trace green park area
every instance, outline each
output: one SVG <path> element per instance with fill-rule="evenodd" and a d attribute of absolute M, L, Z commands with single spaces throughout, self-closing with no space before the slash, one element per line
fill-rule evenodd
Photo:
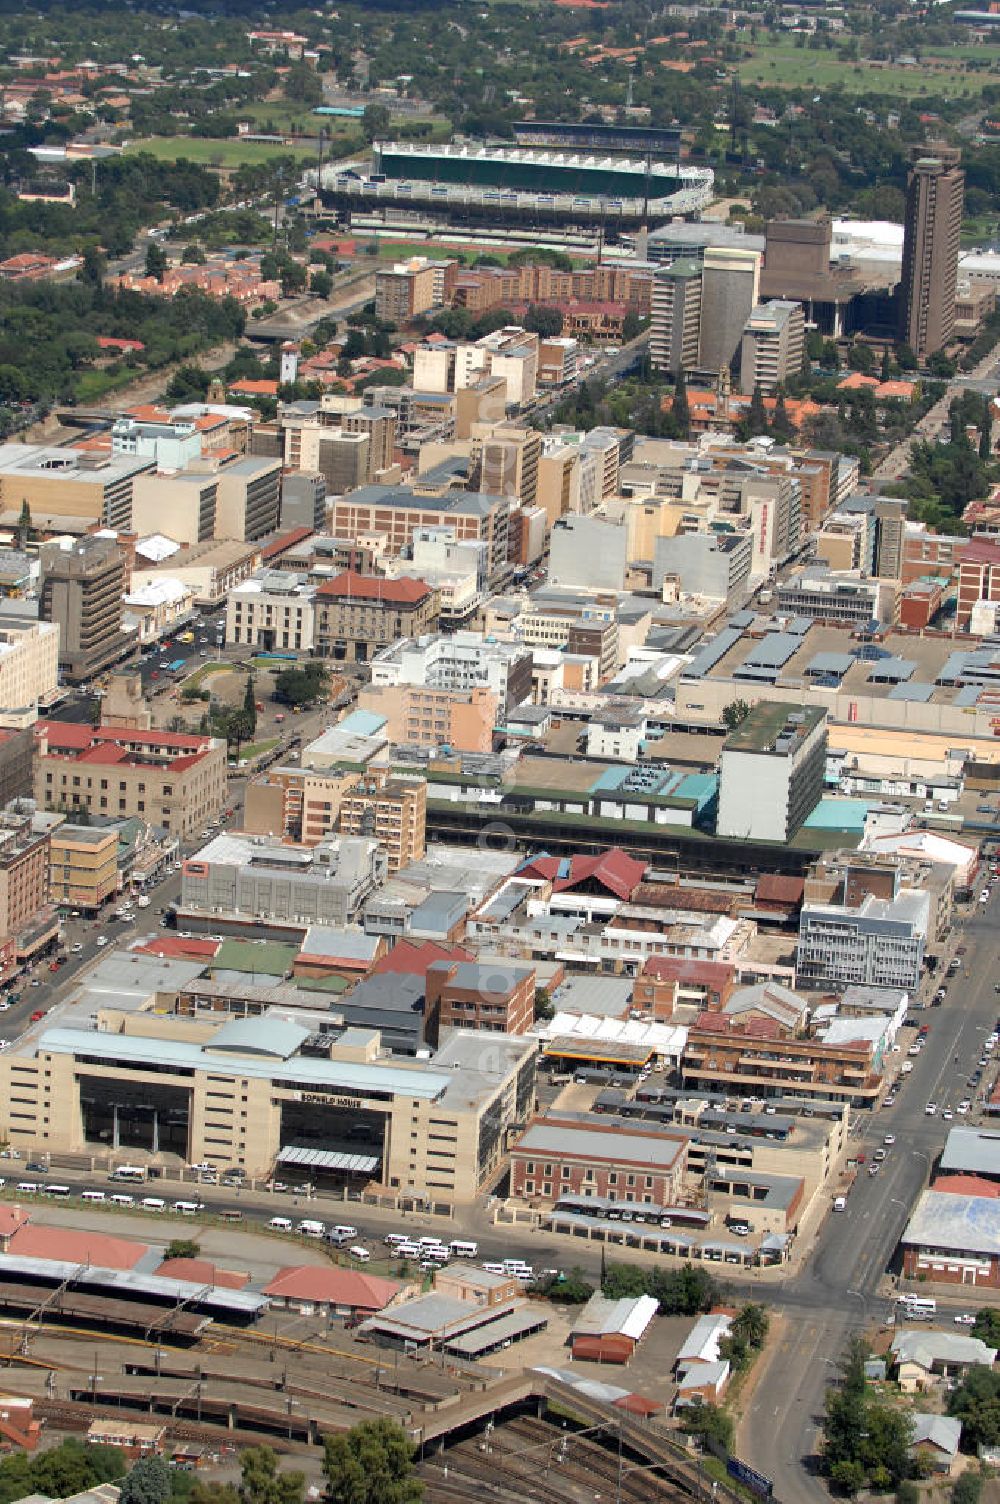
<path fill-rule="evenodd" d="M 851 62 L 838 55 L 837 49 L 800 47 L 789 37 L 762 36 L 750 55 L 739 64 L 740 79 L 746 84 L 753 83 L 797 89 L 813 85 L 819 88 L 839 87 L 847 92 L 905 98 L 924 95 L 977 98 L 986 84 L 994 80 L 1000 70 L 1000 51 L 990 48 L 970 49 L 958 46 L 922 55 L 919 64 L 881 63 L 865 57 Z"/>
<path fill-rule="evenodd" d="M 126 148 L 126 154 L 147 153 L 160 160 L 169 161 L 185 159 L 203 166 L 231 169 L 246 165 L 257 165 L 268 162 L 273 158 L 293 156 L 301 160 L 312 160 L 315 156 L 315 148 L 310 145 L 294 146 L 247 141 L 239 138 L 221 139 L 186 137 L 154 137 L 135 140 Z"/>

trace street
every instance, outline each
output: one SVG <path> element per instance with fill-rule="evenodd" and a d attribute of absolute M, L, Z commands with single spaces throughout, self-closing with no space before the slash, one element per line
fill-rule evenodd
<path fill-rule="evenodd" d="M 928 1101 L 955 1104 L 969 1093 L 966 1080 L 979 1062 L 984 1038 L 993 1029 L 998 1013 L 995 966 L 998 900 L 975 906 L 955 936 L 967 949 L 945 1006 L 925 1013 L 932 1032 L 894 1106 L 871 1115 L 866 1147 L 878 1147 L 887 1131 L 897 1138 L 877 1178 L 860 1174 L 842 1214 L 827 1217 L 816 1252 L 795 1277 L 768 1290 L 765 1298 L 786 1316 L 782 1337 L 770 1352 L 740 1430 L 738 1452 L 774 1481 L 776 1496 L 783 1501 L 825 1500 L 830 1496 L 815 1470 L 825 1391 L 850 1334 L 889 1317 L 892 1302 L 879 1288 L 916 1198 L 925 1184 L 951 1124 L 925 1112 Z M 956 1310 L 977 1308 L 976 1292 L 956 1288 Z M 943 1309 L 940 1323 L 951 1325 L 953 1312 Z"/>

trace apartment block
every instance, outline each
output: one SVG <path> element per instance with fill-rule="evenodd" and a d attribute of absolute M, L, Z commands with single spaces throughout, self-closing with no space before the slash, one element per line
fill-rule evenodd
<path fill-rule="evenodd" d="M 881 593 L 877 582 L 860 578 L 847 578 L 813 569 L 801 571 L 790 579 L 778 585 L 777 594 L 778 609 L 783 614 L 831 622 L 858 628 L 881 618 Z"/>
<path fill-rule="evenodd" d="M 279 526 L 288 530 L 304 527 L 318 533 L 322 531 L 325 525 L 326 495 L 326 478 L 322 473 L 315 471 L 286 472 L 282 475 Z"/>
<path fill-rule="evenodd" d="M 229 594 L 226 606 L 226 644 L 251 646 L 266 653 L 280 650 L 311 651 L 314 644 L 315 618 L 315 587 L 305 582 L 301 576 L 274 570 L 264 571 L 239 585 Z"/>
<path fill-rule="evenodd" d="M 658 269 L 654 278 L 652 292 L 652 314 L 650 330 L 650 358 L 654 367 L 675 376 L 679 372 L 695 370 L 699 363 L 703 270 L 699 261 L 681 257 L 671 264 Z"/>
<path fill-rule="evenodd" d="M 658 538 L 655 542 L 652 579 L 655 590 L 662 591 L 670 580 L 675 580 L 678 592 L 686 595 L 724 601 L 730 606 L 741 606 L 746 599 L 754 560 L 754 536 L 748 528 L 742 531 L 701 531 Z"/>
<path fill-rule="evenodd" d="M 93 728 L 74 723 L 41 720 L 36 723 L 34 795 L 41 807 L 71 812 L 79 810 L 111 817 L 138 817 L 184 838 L 216 818 L 226 798 L 226 751 L 224 742 L 213 737 L 170 732 L 109 727 Z"/>
<path fill-rule="evenodd" d="M 948 343 L 954 331 L 957 277 L 964 198 L 964 173 L 960 167 L 961 151 L 938 142 L 929 148 L 914 148 L 906 193 L 901 285 L 899 290 L 900 336 L 921 360 Z"/>
<path fill-rule="evenodd" d="M 566 385 L 575 378 L 578 367 L 579 347 L 576 339 L 562 336 L 541 337 L 539 346 L 537 383 L 544 387 L 560 387 Z"/>
<path fill-rule="evenodd" d="M 32 800 L 15 800 L 0 813 L 0 974 L 6 977 L 17 963 L 33 956 L 58 935 L 58 918 L 49 901 L 49 860 L 51 819 L 37 814 Z"/>
<path fill-rule="evenodd" d="M 490 689 L 479 687 L 467 690 L 430 688 L 407 685 L 371 684 L 359 690 L 358 708 L 385 717 L 387 735 L 393 744 L 433 749 L 447 747 L 456 752 L 489 753 L 493 746 L 494 729 L 499 723 L 500 697 Z"/>
<path fill-rule="evenodd" d="M 956 624 L 959 628 L 967 627 L 972 615 L 973 607 L 979 602 L 1000 603 L 1000 542 L 983 537 L 974 537 L 956 550 L 958 561 L 958 594 Z"/>
<path fill-rule="evenodd" d="M 368 456 L 369 474 L 365 479 L 370 479 L 389 469 L 394 461 L 396 426 L 395 415 L 388 408 L 367 406 L 344 414 L 342 424 L 344 434 L 367 435 L 369 442 Z"/>
<path fill-rule="evenodd" d="M 425 1005 L 425 1038 L 435 1047 L 448 1031 L 456 1028 L 513 1035 L 526 1034 L 534 1023 L 535 971 L 533 967 L 498 962 L 441 961 L 430 964 L 426 974 Z"/>
<path fill-rule="evenodd" d="M 89 535 L 74 541 L 46 544 L 41 551 L 40 620 L 59 627 L 59 662 L 64 678 L 71 683 L 82 683 L 120 659 L 133 645 L 122 631 L 122 598 L 125 587 L 125 556 L 114 539 Z"/>
<path fill-rule="evenodd" d="M 799 302 L 776 300 L 754 307 L 743 329 L 740 352 L 740 390 L 751 395 L 758 387 L 764 395 L 771 395 L 791 377 L 800 375 L 804 353 L 805 335 L 803 307 Z"/>
<path fill-rule="evenodd" d="M 459 267 L 457 260 L 431 261 L 423 257 L 415 257 L 376 272 L 375 283 L 376 316 L 389 323 L 405 324 L 420 313 L 450 303 Z"/>
<path fill-rule="evenodd" d="M 425 855 L 426 800 L 427 786 L 425 778 L 388 774 L 385 770 L 371 768 L 358 781 L 347 788 L 341 800 L 339 826 L 343 835 L 374 838 L 386 853 L 389 873 L 394 874 Z"/>
<path fill-rule="evenodd" d="M 439 612 L 438 595 L 422 581 L 406 578 L 391 579 L 357 574 L 348 571 L 317 587 L 315 598 L 315 650 L 318 656 L 339 661 L 365 663 L 382 647 L 410 636 L 418 636 L 435 626 Z"/>
<path fill-rule="evenodd" d="M 47 705 L 55 698 L 58 690 L 61 634 L 58 622 L 40 621 L 3 614 L 0 610 L 0 713 L 29 710 L 38 705 Z M 7 788 L 2 802 L 6 804 L 15 794 L 29 791 L 19 788 Z M 5 781 L 0 772 L 0 789 L 4 789 Z M 3 751 L 0 747 L 0 763 L 3 757 Z"/>
<path fill-rule="evenodd" d="M 98 911 L 106 900 L 118 892 L 118 869 L 119 836 L 117 827 L 106 828 L 86 826 L 65 822 L 52 831 L 50 850 L 50 881 L 52 902 L 91 913 Z"/>
<path fill-rule="evenodd" d="M 681 1065 L 682 1084 L 686 1090 L 738 1094 L 762 1098 L 791 1097 L 841 1102 L 860 1107 L 874 1106 L 882 1081 L 881 1057 L 862 1029 L 855 1038 L 838 1045 L 813 1038 L 789 1037 L 773 1019 L 747 1019 L 716 1012 L 703 1012 L 690 1029 Z"/>
<path fill-rule="evenodd" d="M 537 430 L 519 429 L 502 425 L 473 425 L 472 435 L 473 453 L 478 459 L 479 472 L 478 487 L 484 494 L 503 495 L 517 499 L 524 507 L 534 507 L 537 498 L 539 462 L 542 450 L 542 439 Z"/>

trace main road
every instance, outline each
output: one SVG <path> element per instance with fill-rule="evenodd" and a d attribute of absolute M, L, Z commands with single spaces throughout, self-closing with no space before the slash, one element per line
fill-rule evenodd
<path fill-rule="evenodd" d="M 966 948 L 961 971 L 952 982 L 946 1004 L 923 1015 L 931 1028 L 927 1043 L 892 1108 L 874 1114 L 867 1126 L 870 1149 L 881 1144 L 886 1131 L 897 1140 L 876 1177 L 862 1172 L 848 1198 L 845 1212 L 827 1218 L 816 1251 L 796 1276 L 757 1295 L 781 1311 L 780 1337 L 770 1350 L 740 1428 L 739 1454 L 774 1481 L 775 1495 L 786 1504 L 829 1499 L 817 1469 L 824 1391 L 850 1336 L 886 1319 L 892 1304 L 883 1282 L 912 1208 L 943 1145 L 948 1126 L 939 1112 L 973 1093 L 967 1082 L 981 1056 L 984 1038 L 995 1026 L 1000 1000 L 996 994 L 997 910 L 999 899 L 976 908 L 956 937 Z M 925 1109 L 930 1102 L 938 1103 L 939 1113 L 930 1117 Z"/>

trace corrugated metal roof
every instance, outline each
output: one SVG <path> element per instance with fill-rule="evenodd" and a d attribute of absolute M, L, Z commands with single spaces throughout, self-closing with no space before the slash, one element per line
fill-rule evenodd
<path fill-rule="evenodd" d="M 194 1303 L 204 1308 L 217 1307 L 220 1313 L 242 1312 L 255 1315 L 266 1309 L 269 1303 L 266 1297 L 249 1291 L 227 1289 L 215 1286 L 206 1287 L 193 1296 L 190 1283 L 152 1274 L 139 1273 L 134 1270 L 107 1269 L 85 1264 L 0 1253 L 0 1277 L 18 1274 L 41 1281 L 70 1282 L 75 1286 L 92 1285 L 113 1292 L 145 1295 L 173 1301 Z"/>
<path fill-rule="evenodd" d="M 772 632 L 756 643 L 744 661 L 744 667 L 782 667 L 802 646 L 800 636 L 787 632 Z"/>
<path fill-rule="evenodd" d="M 279 1163 L 305 1167 L 346 1171 L 350 1173 L 361 1173 L 370 1174 L 377 1170 L 380 1161 L 377 1156 L 293 1146 L 287 1146 L 279 1151 L 278 1158 Z"/>
<path fill-rule="evenodd" d="M 637 1342 L 643 1335 L 659 1310 L 659 1302 L 648 1295 L 634 1298 L 612 1299 L 596 1294 L 590 1298 L 573 1327 L 571 1336 L 591 1336 L 624 1335 Z"/>
<path fill-rule="evenodd" d="M 919 681 L 909 682 L 898 682 L 894 684 L 887 697 L 889 700 L 906 701 L 916 703 L 927 703 L 931 698 L 935 689 L 932 684 Z"/>

